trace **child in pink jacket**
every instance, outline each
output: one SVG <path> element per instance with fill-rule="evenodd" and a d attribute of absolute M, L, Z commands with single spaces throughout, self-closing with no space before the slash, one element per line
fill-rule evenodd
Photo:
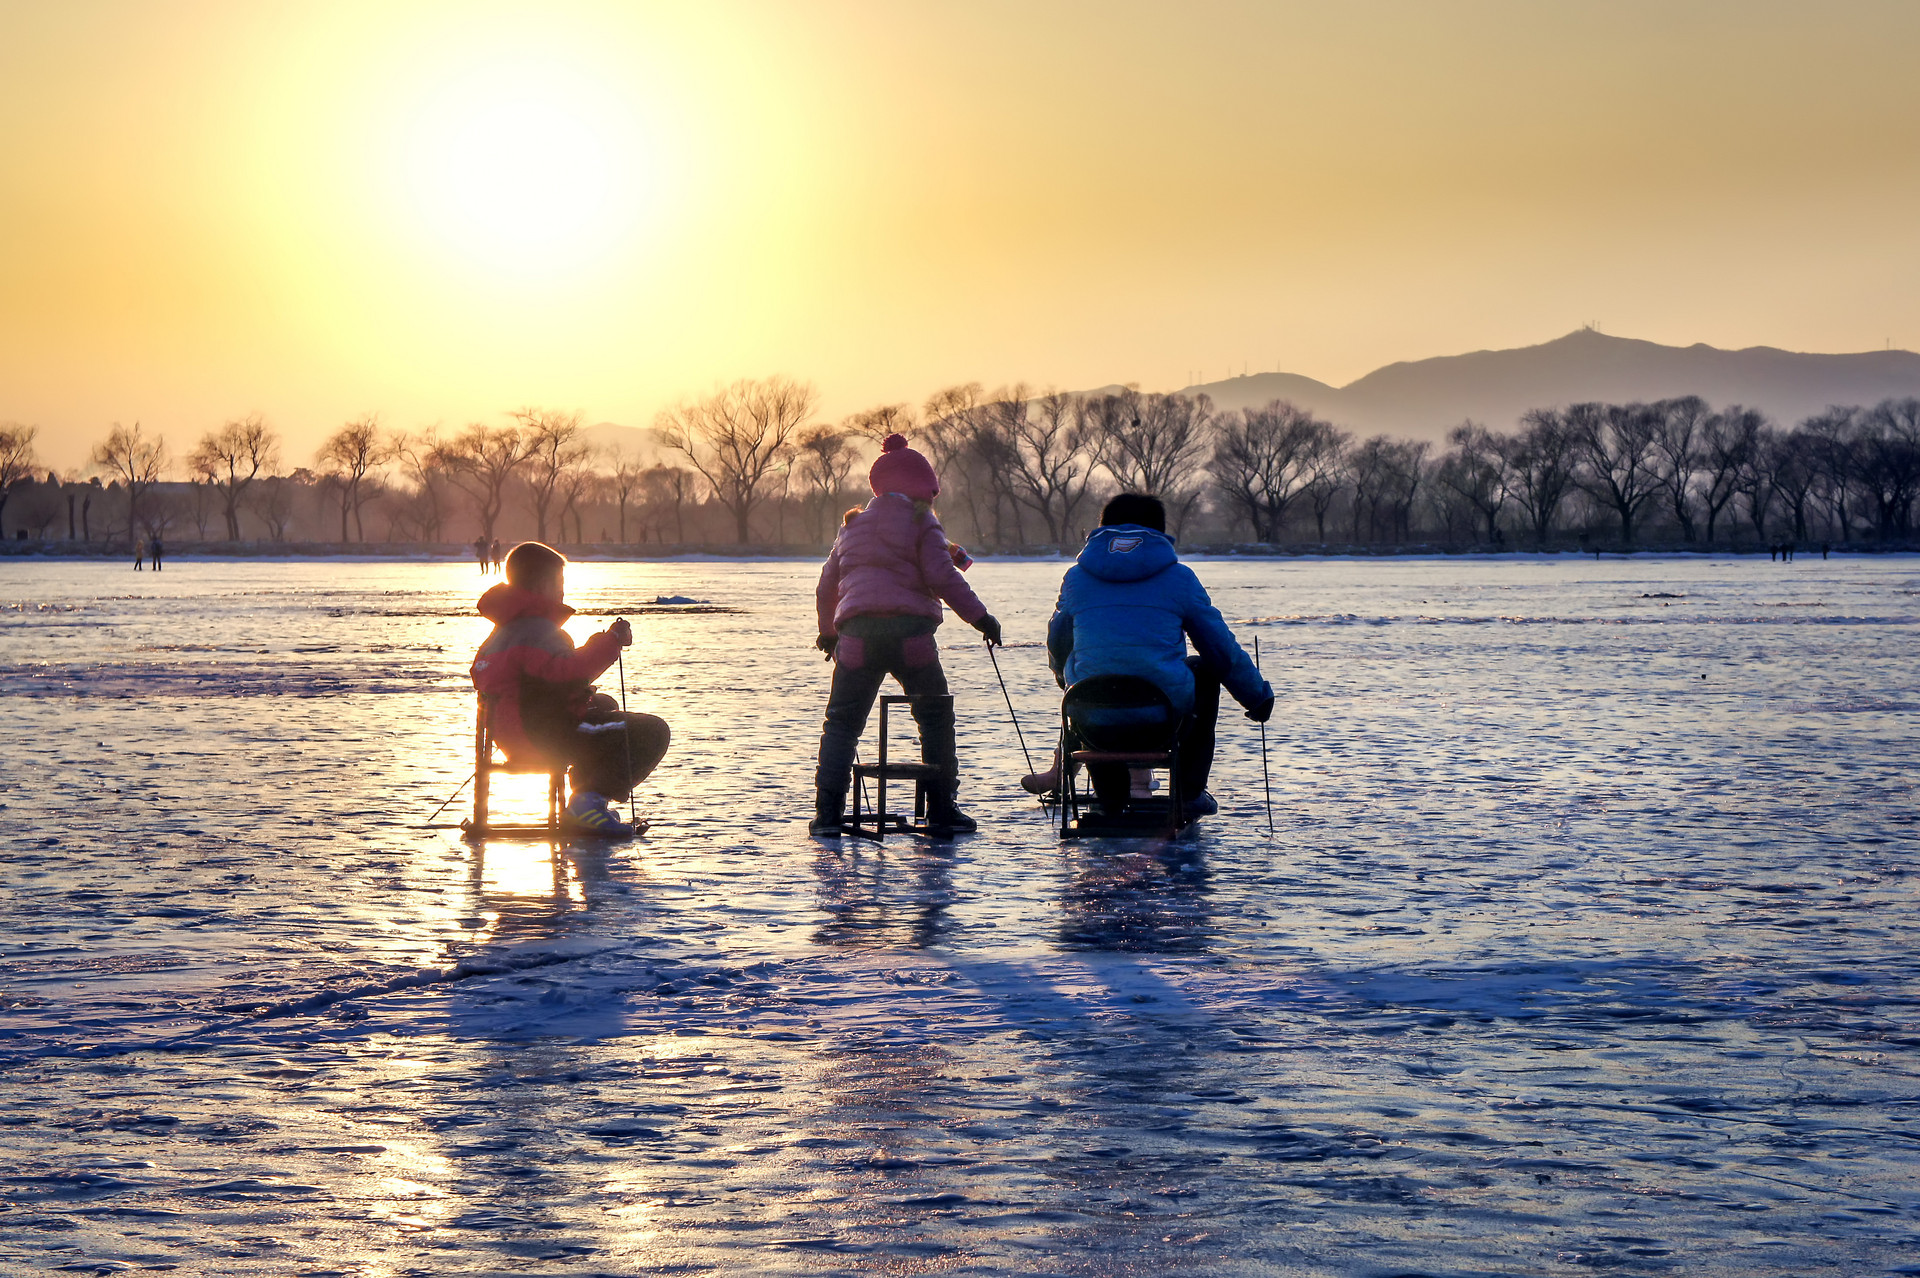
<path fill-rule="evenodd" d="M 1000 626 L 960 575 L 965 553 L 950 545 L 931 504 L 941 487 L 930 463 L 899 434 L 891 434 L 869 473 L 874 499 L 862 510 L 850 511 L 824 566 L 816 592 L 820 647 L 835 664 L 818 759 L 813 835 L 839 835 L 856 746 L 886 675 L 893 675 L 908 696 L 946 695 L 949 687 L 940 664 L 934 632 L 943 619 L 942 601 L 993 644 L 1001 643 Z M 978 824 L 956 806 L 958 772 L 951 702 L 914 705 L 925 762 L 939 768 L 943 779 L 929 793 L 928 823 L 937 833 L 973 832 Z"/>

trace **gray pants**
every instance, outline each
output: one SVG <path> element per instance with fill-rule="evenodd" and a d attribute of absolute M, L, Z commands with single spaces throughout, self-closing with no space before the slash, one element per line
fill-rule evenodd
<path fill-rule="evenodd" d="M 848 788 L 857 746 L 885 678 L 891 674 L 908 696 L 946 696 L 949 690 L 932 633 L 896 636 L 871 631 L 866 635 L 843 634 L 836 651 L 834 671 L 818 756 L 816 790 L 823 795 L 844 795 Z M 945 779 L 944 794 L 935 786 L 931 799 L 950 799 L 958 786 L 954 718 L 951 702 L 915 703 L 912 709 L 921 737 L 923 762 L 938 768 Z"/>

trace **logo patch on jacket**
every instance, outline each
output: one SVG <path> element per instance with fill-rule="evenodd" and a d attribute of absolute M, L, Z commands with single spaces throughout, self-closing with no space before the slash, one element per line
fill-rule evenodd
<path fill-rule="evenodd" d="M 1135 536 L 1133 537 L 1117 537 L 1109 540 L 1109 549 L 1116 553 L 1129 553 L 1139 547 L 1143 542 L 1143 538 Z"/>

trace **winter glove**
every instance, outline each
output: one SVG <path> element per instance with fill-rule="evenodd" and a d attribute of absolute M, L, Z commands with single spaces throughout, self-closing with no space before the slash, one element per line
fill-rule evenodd
<path fill-rule="evenodd" d="M 823 652 L 827 661 L 832 661 L 838 641 L 838 635 L 823 635 L 816 637 L 814 646 Z"/>
<path fill-rule="evenodd" d="M 1275 707 L 1275 698 L 1269 686 L 1266 691 L 1265 698 L 1246 710 L 1246 718 L 1262 725 L 1268 721 Z"/>
<path fill-rule="evenodd" d="M 608 632 L 622 648 L 631 646 L 633 642 L 633 632 L 629 621 L 625 618 L 619 618 L 609 627 Z"/>
<path fill-rule="evenodd" d="M 1003 642 L 1001 625 L 995 617 L 990 614 L 986 614 L 973 624 L 982 635 L 990 646 L 1000 646 Z"/>
<path fill-rule="evenodd" d="M 948 550 L 949 556 L 955 567 L 962 572 L 967 571 L 972 565 L 974 561 L 962 546 L 956 543 L 949 543 Z"/>

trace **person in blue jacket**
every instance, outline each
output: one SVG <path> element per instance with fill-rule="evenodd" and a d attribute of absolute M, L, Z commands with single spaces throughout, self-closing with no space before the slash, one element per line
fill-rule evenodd
<path fill-rule="evenodd" d="M 1124 492 L 1105 505 L 1102 521 L 1065 575 L 1048 631 L 1049 663 L 1061 688 L 1098 674 L 1142 676 L 1163 690 L 1177 711 L 1187 716 L 1180 744 L 1180 788 L 1189 816 L 1211 815 L 1218 807 L 1206 789 L 1214 753 L 1220 693 L 1223 686 L 1246 710 L 1248 719 L 1264 723 L 1272 713 L 1275 695 L 1233 635 L 1193 571 L 1179 562 L 1173 539 L 1165 533 L 1165 506 L 1153 496 Z M 1128 779 L 1124 766 L 1090 768 L 1096 796 L 1109 811 L 1125 801 Z M 1057 788 L 1059 760 L 1051 773 L 1026 778 L 1026 788 Z M 1186 653 L 1190 637 L 1198 655 Z"/>

